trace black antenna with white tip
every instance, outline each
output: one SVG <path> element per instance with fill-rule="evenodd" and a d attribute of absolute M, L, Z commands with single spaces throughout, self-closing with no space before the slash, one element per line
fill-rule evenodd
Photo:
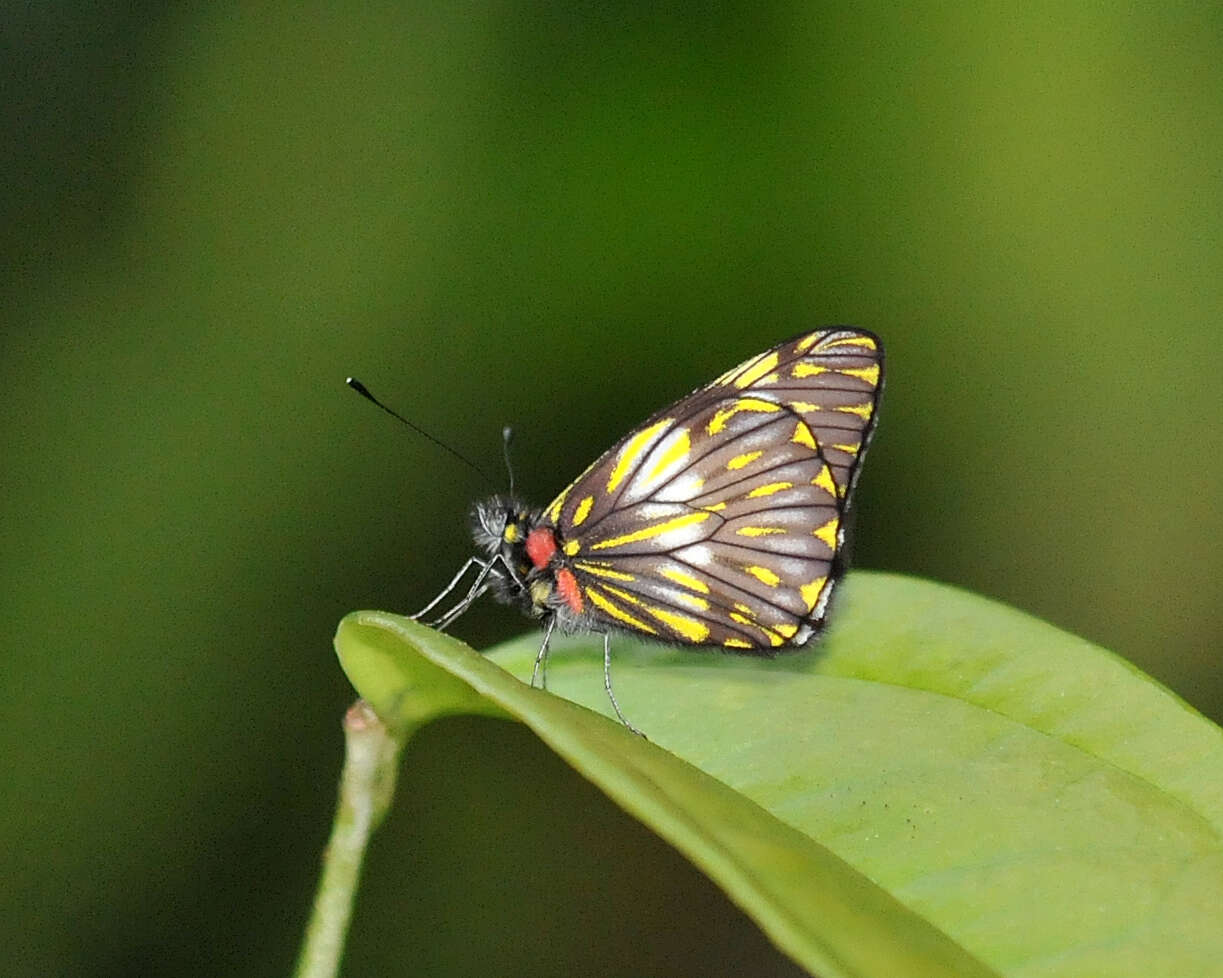
<path fill-rule="evenodd" d="M 346 380 L 346 384 L 356 392 L 388 414 L 464 463 L 487 480 L 492 481 L 485 470 L 451 446 L 431 434 L 413 422 L 404 417 L 378 400 L 357 378 L 349 376 Z"/>

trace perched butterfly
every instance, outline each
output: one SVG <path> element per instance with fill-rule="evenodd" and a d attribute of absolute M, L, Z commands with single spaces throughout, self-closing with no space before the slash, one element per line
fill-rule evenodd
<path fill-rule="evenodd" d="M 609 635 L 617 630 L 669 642 L 759 654 L 806 643 L 824 627 L 833 590 L 844 569 L 846 519 L 858 471 L 873 429 L 882 382 L 883 348 L 876 335 L 853 328 L 829 328 L 806 333 L 751 358 L 649 418 L 601 456 L 544 509 L 534 509 L 508 494 L 476 502 L 470 516 L 477 550 L 442 593 L 415 617 L 427 615 L 453 593 L 471 567 L 480 569 L 468 590 L 433 623 L 446 628 L 485 592 L 543 621 L 546 634 L 535 665 L 537 676 L 554 630 L 603 632 L 606 688 L 617 716 L 631 729 L 611 691 Z"/>

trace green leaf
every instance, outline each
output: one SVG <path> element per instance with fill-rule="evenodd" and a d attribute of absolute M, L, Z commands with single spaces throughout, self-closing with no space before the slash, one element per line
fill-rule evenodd
<path fill-rule="evenodd" d="M 549 660 L 549 693 L 526 687 L 540 640 L 534 634 L 481 656 L 455 640 L 396 616 L 362 611 L 344 619 L 336 644 L 352 683 L 388 723 L 405 729 L 441 713 L 476 712 L 513 716 L 529 726 L 564 759 L 708 874 L 795 960 L 820 975 L 1025 975 L 1216 974 L 1223 954 L 1223 733 L 1155 682 L 1111 654 L 1014 610 L 937 584 L 859 571 L 844 583 L 827 637 L 812 650 L 759 659 L 614 640 L 613 675 L 622 709 L 652 740 L 648 743 L 569 699 L 610 714 L 602 683 L 601 640 L 558 641 Z"/>

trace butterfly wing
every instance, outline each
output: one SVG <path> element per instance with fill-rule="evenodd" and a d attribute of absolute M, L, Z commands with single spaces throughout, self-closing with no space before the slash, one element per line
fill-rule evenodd
<path fill-rule="evenodd" d="M 750 359 L 652 417 L 594 463 L 545 510 L 575 576 L 589 614 L 597 626 L 621 628 L 674 641 L 750 650 L 804 643 L 821 625 L 840 569 L 845 517 L 860 462 L 873 426 L 881 381 L 882 349 L 877 337 L 855 329 L 832 329 L 804 334 Z"/>

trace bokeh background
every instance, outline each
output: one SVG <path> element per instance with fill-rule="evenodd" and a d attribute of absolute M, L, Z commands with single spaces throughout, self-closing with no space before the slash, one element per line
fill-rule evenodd
<path fill-rule="evenodd" d="M 433 594 L 470 551 L 463 513 L 470 498 L 503 488 L 499 430 L 512 422 L 519 489 L 541 504 L 634 422 L 745 357 L 814 324 L 861 323 L 887 340 L 890 386 L 859 494 L 857 564 L 938 578 L 1004 600 L 1119 652 L 1217 720 L 1223 713 L 1220 636 L 1223 314 L 1223 14 L 1213 5 L 897 5 L 745 4 L 113 5 L 6 5 L 0 35 L 0 450 L 3 454 L 0 944 L 12 975 L 267 975 L 290 969 L 331 815 L 348 688 L 329 647 L 336 620 L 357 607 L 411 610 Z M 466 719 L 434 724 L 409 748 L 396 810 L 374 847 L 348 959 L 348 974 L 788 974 L 789 966 L 711 886 L 510 724 Z M 489 471 L 480 477 L 345 390 L 348 372 Z M 456 632 L 479 646 L 528 627 L 503 608 L 473 610 Z"/>

